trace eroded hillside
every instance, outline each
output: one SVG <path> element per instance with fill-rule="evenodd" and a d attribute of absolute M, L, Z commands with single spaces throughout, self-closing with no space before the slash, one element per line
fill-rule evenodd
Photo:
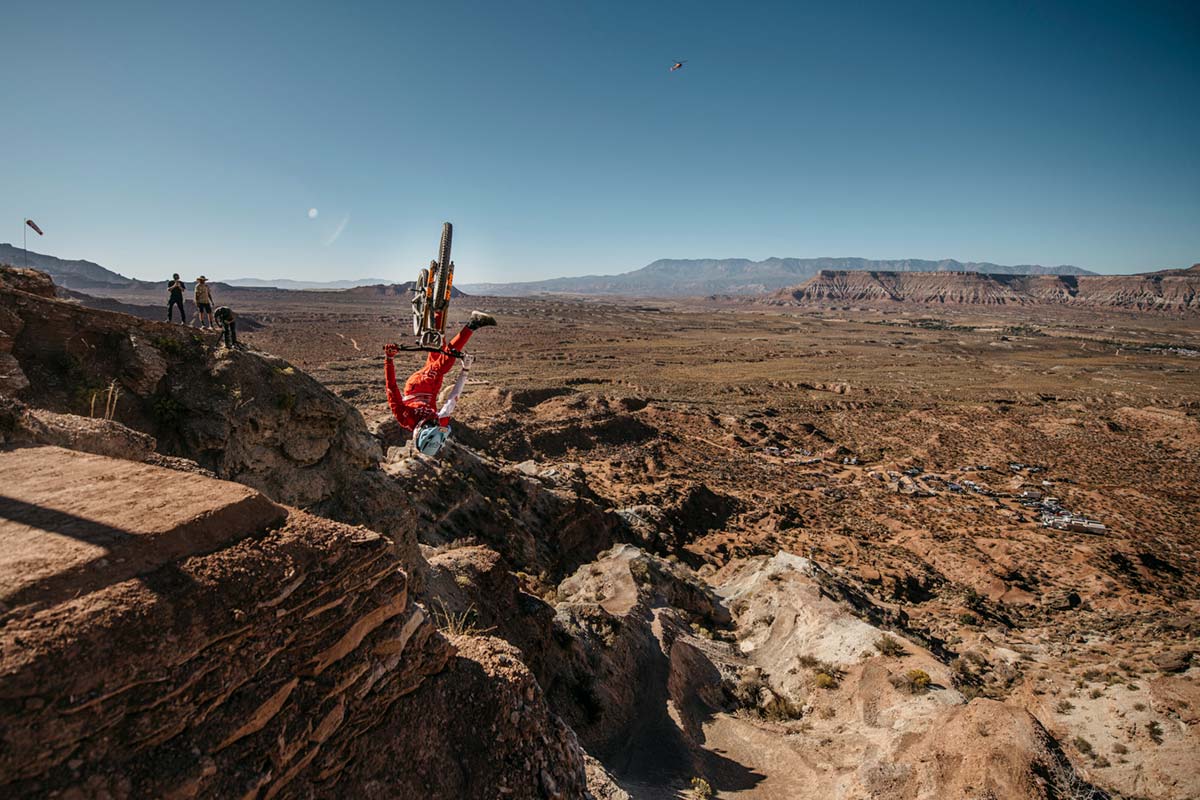
<path fill-rule="evenodd" d="M 0 531 L 46 565 L 41 574 L 23 562 L 6 573 L 26 580 L 6 601 L 0 713 L 14 735 L 2 779 L 17 796 L 210 796 L 530 797 L 665 798 L 708 784 L 718 797 L 1189 797 L 1197 795 L 1196 531 L 1199 436 L 1188 332 L 1167 348 L 1164 330 L 1091 333 L 1013 324 L 912 325 L 909 320 L 848 321 L 534 301 L 499 303 L 501 324 L 471 342 L 481 356 L 445 457 L 412 457 L 383 406 L 374 343 L 393 336 L 398 319 L 384 306 L 277 309 L 249 342 L 286 357 L 221 352 L 197 333 L 54 301 L 36 276 L 8 273 L 0 292 L 0 362 L 10 396 L 0 415 L 12 470 L 30 475 Z M 45 493 L 40 463 L 64 486 L 97 468 L 125 478 L 86 492 Z M 180 495 L 217 498 L 237 515 L 198 504 L 165 518 L 157 491 L 177 485 Z M 1102 533 L 1042 526 L 1055 509 L 1105 525 Z M 60 370 L 101 397 L 99 415 Z M 339 321 L 306 337 L 314 317 Z M 121 388 L 110 415 L 103 393 Z"/>

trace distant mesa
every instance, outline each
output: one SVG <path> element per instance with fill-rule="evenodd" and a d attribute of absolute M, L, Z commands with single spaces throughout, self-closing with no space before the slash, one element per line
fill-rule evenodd
<path fill-rule="evenodd" d="M 918 272 L 908 273 L 877 271 L 862 272 L 823 270 L 806 282 L 770 294 L 767 303 L 789 305 L 872 305 L 912 304 L 1012 306 L 1035 305 L 1067 305 L 1091 308 L 1165 312 L 1200 312 L 1200 269 L 1194 266 L 1189 269 L 1170 270 L 1134 275 L 1014 275 L 967 272 Z"/>
<path fill-rule="evenodd" d="M 570 277 L 539 281 L 514 283 L 466 284 L 462 288 L 471 293 L 504 296 L 525 296 L 539 294 L 617 295 L 655 297 L 725 295 L 760 295 L 799 284 L 824 270 L 851 271 L 924 272 L 979 272 L 992 274 L 1071 275 L 1090 275 L 1094 273 L 1076 266 L 1001 265 L 984 262 L 961 262 L 950 259 L 937 261 L 916 259 L 875 260 L 848 258 L 771 258 L 761 261 L 743 259 L 660 259 L 640 269 L 618 275 Z"/>

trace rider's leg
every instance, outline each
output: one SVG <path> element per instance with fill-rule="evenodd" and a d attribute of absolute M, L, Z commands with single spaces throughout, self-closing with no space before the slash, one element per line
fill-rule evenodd
<path fill-rule="evenodd" d="M 465 326 L 448 343 L 449 349 L 460 352 L 464 351 L 465 347 L 473 332 L 472 328 Z"/>

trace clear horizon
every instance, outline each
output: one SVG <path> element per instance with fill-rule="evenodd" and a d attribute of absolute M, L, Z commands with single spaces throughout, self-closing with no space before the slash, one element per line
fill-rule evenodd
<path fill-rule="evenodd" d="M 19 79 L 4 89 L 11 122 L 0 130 L 6 165 L 0 238 L 21 247 L 21 221 L 30 216 L 47 232 L 28 239 L 32 251 L 92 261 L 131 277 L 157 281 L 165 273 L 323 281 L 377 277 L 401 281 L 433 257 L 442 220 L 456 224 L 455 255 L 461 285 L 628 272 L 661 258 L 859 257 L 1077 266 L 1103 273 L 1183 268 L 1200 259 L 1200 6 L 1183 1 L 1032 4 L 862 3 L 843 5 L 678 3 L 577 6 L 519 1 L 510 3 L 383 4 L 345 8 L 310 2 L 182 6 L 148 3 L 22 5 L 6 13 L 6 47 L 0 59 Z"/>

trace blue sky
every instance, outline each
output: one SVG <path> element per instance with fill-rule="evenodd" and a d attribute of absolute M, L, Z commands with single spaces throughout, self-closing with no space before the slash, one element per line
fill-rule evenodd
<path fill-rule="evenodd" d="M 29 215 L 47 231 L 31 248 L 68 258 L 87 258 L 141 279 L 173 272 L 327 280 L 368 276 L 402 279 L 433 257 L 441 220 L 454 221 L 459 283 L 626 271 L 663 257 L 865 256 L 1078 265 L 1110 273 L 1183 266 L 1200 260 L 1200 4 L 1193 2 L 600 2 L 160 3 L 44 3 L 8 4 L 3 13 L 0 241 L 20 242 L 20 220 Z M 689 59 L 683 71 L 667 72 L 674 58 Z"/>

